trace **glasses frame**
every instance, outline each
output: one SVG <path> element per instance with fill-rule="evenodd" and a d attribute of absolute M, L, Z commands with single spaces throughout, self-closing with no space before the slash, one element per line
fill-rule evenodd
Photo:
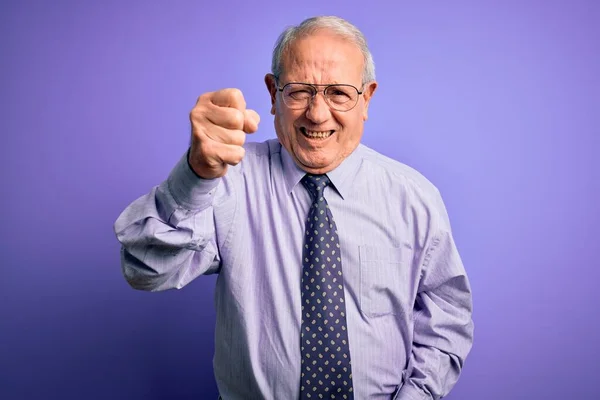
<path fill-rule="evenodd" d="M 363 83 L 360 90 L 353 85 L 349 84 L 315 84 L 303 82 L 289 82 L 282 86 L 280 86 L 280 83 L 276 77 L 277 91 L 282 92 L 282 99 L 285 105 L 290 109 L 299 110 L 308 108 L 313 101 L 316 95 L 321 92 L 323 93 L 323 98 L 330 108 L 336 111 L 341 112 L 346 112 L 350 111 L 355 108 L 358 103 L 360 95 L 364 94 L 364 89 L 365 83 Z M 325 92 L 328 88 L 333 86 L 340 86 L 352 88 L 357 91 L 357 97 L 355 103 L 352 107 L 348 109 L 340 110 L 330 103 L 329 99 L 325 96 Z M 283 92 L 287 86 L 292 84 L 300 84 L 309 86 L 313 88 L 315 93 L 309 100 L 305 107 L 293 108 L 288 105 L 285 100 L 285 96 L 283 96 Z M 319 87 L 323 87 L 323 89 L 319 90 Z"/>

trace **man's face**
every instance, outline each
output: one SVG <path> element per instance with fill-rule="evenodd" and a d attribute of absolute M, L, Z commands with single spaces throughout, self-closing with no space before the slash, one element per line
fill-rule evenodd
<path fill-rule="evenodd" d="M 322 90 L 315 96 L 306 108 L 298 110 L 287 107 L 282 100 L 283 93 L 277 91 L 277 84 L 281 87 L 290 82 L 299 82 L 317 84 L 350 84 L 361 90 L 364 65 L 364 60 L 360 49 L 354 44 L 326 31 L 318 31 L 312 35 L 296 40 L 282 57 L 282 74 L 277 82 L 272 74 L 266 75 L 265 80 L 271 96 L 272 106 L 271 113 L 275 115 L 275 129 L 280 142 L 288 151 L 298 166 L 309 173 L 318 174 L 326 173 L 336 168 L 359 145 L 363 132 L 363 125 L 366 120 L 369 101 L 377 86 L 376 81 L 367 84 L 354 109 L 343 112 L 334 110 L 326 103 Z"/>

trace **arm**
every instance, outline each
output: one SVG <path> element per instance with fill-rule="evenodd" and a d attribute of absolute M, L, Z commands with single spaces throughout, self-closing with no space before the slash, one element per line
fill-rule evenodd
<path fill-rule="evenodd" d="M 117 238 L 121 244 L 121 259 L 123 274 L 130 285 L 136 289 L 154 291 L 183 287 L 201 274 L 217 272 L 220 260 L 216 238 L 216 231 L 229 231 L 233 218 L 233 213 L 225 213 L 223 219 L 215 223 L 213 203 L 223 205 L 232 210 L 235 208 L 235 197 L 231 194 L 232 186 L 218 178 L 206 180 L 200 178 L 192 171 L 185 156 L 180 160 L 166 180 L 150 192 L 131 203 L 121 214 L 116 221 L 114 227 Z"/>
<path fill-rule="evenodd" d="M 472 346 L 474 326 L 472 319 L 472 297 L 469 281 L 452 236 L 446 211 L 440 198 L 438 218 L 433 218 L 432 233 L 427 241 L 421 262 L 422 267 L 421 278 L 414 309 L 414 332 L 412 352 L 408 368 L 408 375 L 403 386 L 396 396 L 397 400 L 422 400 L 439 399 L 447 395 L 457 382 L 465 360 Z"/>
<path fill-rule="evenodd" d="M 124 276 L 133 288 L 154 291 L 183 287 L 201 274 L 218 271 L 220 260 L 217 238 L 219 234 L 225 236 L 233 223 L 235 208 L 235 196 L 233 192 L 235 172 L 225 177 L 228 167 L 240 163 L 245 153 L 243 146 L 246 134 L 257 130 L 259 118 L 255 111 L 247 109 L 243 94 L 238 89 L 226 89 L 201 95 L 190 113 L 192 128 L 191 145 L 187 155 L 180 160 L 166 181 L 128 206 L 118 218 L 114 226 L 117 237 L 122 245 L 121 257 Z M 222 211 L 216 217 L 213 205 L 218 205 Z"/>

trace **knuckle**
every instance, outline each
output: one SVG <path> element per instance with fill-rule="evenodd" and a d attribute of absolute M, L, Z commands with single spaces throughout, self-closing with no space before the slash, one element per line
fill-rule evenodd
<path fill-rule="evenodd" d="M 213 92 L 207 92 L 205 93 L 204 93 L 198 97 L 197 102 L 199 104 L 205 103 L 209 101 L 210 101 L 211 98 L 213 94 Z"/>
<path fill-rule="evenodd" d="M 231 144 L 238 145 L 236 146 L 241 146 L 244 144 L 245 140 L 245 133 L 241 131 L 236 131 L 231 132 Z"/>
<path fill-rule="evenodd" d="M 204 116 L 206 112 L 206 108 L 204 105 L 200 104 L 194 107 L 190 112 L 190 120 L 193 121 L 199 121 L 204 119 Z"/>
<path fill-rule="evenodd" d="M 234 127 L 238 129 L 242 128 L 244 124 L 245 118 L 244 114 L 241 111 L 233 109 L 231 113 L 231 122 Z"/>
<path fill-rule="evenodd" d="M 192 130 L 191 128 L 192 134 L 192 139 L 194 140 L 201 141 L 201 140 L 206 134 L 206 130 L 203 124 L 198 122 L 194 120 L 192 120 Z"/>
<path fill-rule="evenodd" d="M 211 141 L 201 141 L 199 144 L 198 149 L 198 153 L 202 155 L 204 159 L 205 159 L 211 156 L 214 151 L 214 146 L 209 142 Z"/>
<path fill-rule="evenodd" d="M 193 141 L 201 142 L 205 142 L 209 137 L 210 136 L 210 132 L 204 122 L 192 121 L 191 133 L 191 137 Z"/>
<path fill-rule="evenodd" d="M 237 104 L 241 104 L 245 105 L 245 100 L 243 94 L 241 90 L 236 88 L 229 88 L 231 89 L 227 89 L 227 93 L 230 98 Z"/>
<path fill-rule="evenodd" d="M 225 90 L 227 91 L 227 93 L 233 98 L 238 99 L 243 98 L 243 95 L 240 89 L 236 88 L 229 88 Z"/>

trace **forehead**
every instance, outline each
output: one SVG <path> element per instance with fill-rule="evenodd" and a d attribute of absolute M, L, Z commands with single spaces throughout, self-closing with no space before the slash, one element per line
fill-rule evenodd
<path fill-rule="evenodd" d="M 300 81 L 319 84 L 330 83 L 342 83 L 361 84 L 364 65 L 363 56 L 358 46 L 348 40 L 327 31 L 319 31 L 310 35 L 296 39 L 282 56 L 282 81 Z"/>

